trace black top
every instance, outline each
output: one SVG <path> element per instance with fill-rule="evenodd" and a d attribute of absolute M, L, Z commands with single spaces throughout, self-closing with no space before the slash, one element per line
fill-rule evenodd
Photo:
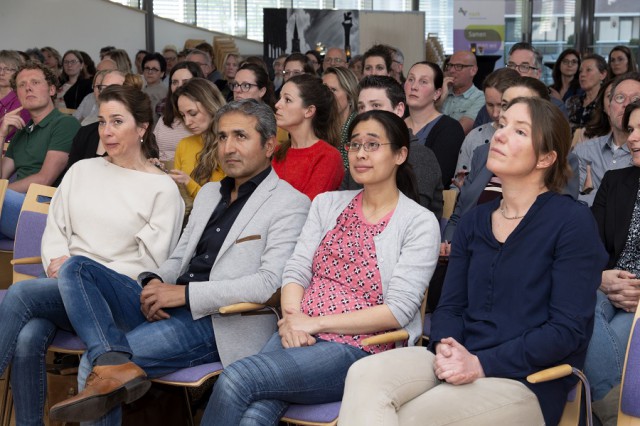
<path fill-rule="evenodd" d="M 75 84 L 70 87 L 67 91 L 63 97 L 65 102 L 66 107 L 72 109 L 77 109 L 84 98 L 93 91 L 92 86 L 92 79 L 78 79 Z"/>
<path fill-rule="evenodd" d="M 99 136 L 98 129 L 99 123 L 97 122 L 81 127 L 76 134 L 73 140 L 69 155 L 68 163 L 65 172 L 74 164 L 78 161 L 90 158 L 98 157 L 97 152 L 100 137 Z"/>

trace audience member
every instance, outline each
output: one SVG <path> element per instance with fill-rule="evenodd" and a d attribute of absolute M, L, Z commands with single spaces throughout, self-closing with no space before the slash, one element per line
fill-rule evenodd
<path fill-rule="evenodd" d="M 57 79 L 51 70 L 42 64 L 30 61 L 19 67 L 12 79 L 11 85 L 16 92 L 22 107 L 5 114 L 0 127 L 0 143 L 4 143 L 12 128 L 18 129 L 14 135 L 7 151 L 0 164 L 0 175 L 2 179 L 8 179 L 15 175 L 15 180 L 10 184 L 6 193 L 0 217 L 0 234 L 13 240 L 21 207 L 30 183 L 37 183 L 47 185 L 55 185 L 66 165 L 73 137 L 80 126 L 75 118 L 63 114 L 54 107 L 52 97 L 56 94 Z M 30 112 L 31 120 L 25 123 L 20 114 L 22 108 Z"/>
<path fill-rule="evenodd" d="M 42 243 L 42 258 L 48 277 L 18 282 L 10 287 L 0 308 L 0 336 L 0 373 L 11 363 L 11 383 L 17 424 L 43 424 L 43 413 L 47 393 L 46 352 L 57 328 L 73 331 L 62 302 L 59 287 L 63 279 L 61 275 L 67 260 L 91 259 L 118 273 L 134 277 L 142 271 L 158 266 L 166 260 L 176 244 L 182 217 L 183 207 L 177 190 L 169 178 L 147 163 L 145 157 L 157 155 L 150 129 L 151 108 L 148 99 L 138 90 L 111 87 L 103 92 L 100 132 L 105 141 L 108 157 L 78 162 L 66 175 L 52 200 Z M 122 127 L 115 124 L 116 120 L 123 120 Z M 118 114 L 116 119 L 111 114 Z"/>
<path fill-rule="evenodd" d="M 445 76 L 443 86 L 443 99 L 441 109 L 442 113 L 454 119 L 459 121 L 466 135 L 470 132 L 473 127 L 474 121 L 479 111 L 483 106 L 485 101 L 483 92 L 473 85 L 473 79 L 478 70 L 475 54 L 467 51 L 454 52 L 445 68 Z"/>
<path fill-rule="evenodd" d="M 581 63 L 579 51 L 569 48 L 560 53 L 554 65 L 552 74 L 553 84 L 549 86 L 550 92 L 550 96 L 563 102 L 575 95 L 579 95 L 581 91 L 579 79 L 579 72 Z"/>
<path fill-rule="evenodd" d="M 76 109 L 85 97 L 92 92 L 92 81 L 85 73 L 83 67 L 84 62 L 81 53 L 76 50 L 68 50 L 63 57 L 63 70 L 60 76 L 59 84 L 56 97 L 56 107 L 63 108 Z"/>
<path fill-rule="evenodd" d="M 209 425 L 236 425 L 255 422 L 257 412 L 261 424 L 275 425 L 291 403 L 314 404 L 338 401 L 342 398 L 345 377 L 350 366 L 358 360 L 393 348 L 395 344 L 364 345 L 361 340 L 385 331 L 403 327 L 409 331 L 408 345 L 413 346 L 422 333 L 420 304 L 437 259 L 438 223 L 432 214 L 418 204 L 414 177 L 406 162 L 410 138 L 402 119 L 387 111 L 371 111 L 357 116 L 350 129 L 349 158 L 355 179 L 364 186 L 364 190 L 333 192 L 320 195 L 314 202 L 293 254 L 287 263 L 282 278 L 282 318 L 279 327 L 259 354 L 240 360 L 225 368 L 215 385 L 201 423 Z"/>
<path fill-rule="evenodd" d="M 309 61 L 307 57 L 301 53 L 293 53 L 287 57 L 284 63 L 284 72 L 283 70 L 284 83 L 286 83 L 291 77 L 303 74 L 317 75 L 312 65 Z"/>
<path fill-rule="evenodd" d="M 611 131 L 611 126 L 608 114 L 611 100 L 611 92 L 614 79 L 609 79 L 602 86 L 596 98 L 596 106 L 589 122 L 582 130 L 578 129 L 574 134 L 572 142 L 572 147 L 586 140 L 609 134 Z"/>
<path fill-rule="evenodd" d="M 150 53 L 151 52 L 149 52 L 145 50 L 140 50 L 136 53 L 135 58 L 135 65 L 136 73 L 140 75 L 144 74 L 143 73 L 143 69 L 142 62 L 145 56 Z"/>
<path fill-rule="evenodd" d="M 627 145 L 628 131 L 622 125 L 622 119 L 626 106 L 636 100 L 640 99 L 640 73 L 628 73 L 616 77 L 612 84 L 608 114 L 611 127 L 611 133 L 586 141 L 575 146 L 574 153 L 578 156 L 580 164 L 580 194 L 579 199 L 591 205 L 605 173 L 609 170 L 625 168 L 631 165 L 631 154 Z"/>
<path fill-rule="evenodd" d="M 363 77 L 363 59 L 362 55 L 358 55 L 354 57 L 353 57 L 350 62 L 349 61 L 348 67 L 356 76 L 359 82 Z"/>
<path fill-rule="evenodd" d="M 637 72 L 638 68 L 632 52 L 628 46 L 618 45 L 611 49 L 608 58 L 608 75 L 610 79 L 628 72 Z"/>
<path fill-rule="evenodd" d="M 596 106 L 596 97 L 601 87 L 607 79 L 607 66 L 605 60 L 601 56 L 594 54 L 586 54 L 582 59 L 579 75 L 579 83 L 583 92 L 573 96 L 566 101 L 566 106 L 569 113 L 569 119 L 572 130 L 572 134 L 577 128 L 583 128 L 590 120 L 592 112 Z"/>
<path fill-rule="evenodd" d="M 273 72 L 274 76 L 273 81 L 275 91 L 279 90 L 284 82 L 284 78 L 283 74 L 284 68 L 284 62 L 288 55 L 284 54 L 277 57 L 273 62 Z"/>
<path fill-rule="evenodd" d="M 357 114 L 357 105 L 358 81 L 352 71 L 344 67 L 330 67 L 324 71 L 322 78 L 323 83 L 328 87 L 335 97 L 341 126 L 341 139 L 338 148 L 342 156 L 344 168 L 348 170 L 348 154 L 344 145 L 348 143 L 348 130 L 351 123 Z"/>
<path fill-rule="evenodd" d="M 173 164 L 176 147 L 181 140 L 191 135 L 190 131 L 186 129 L 179 115 L 179 112 L 175 109 L 176 101 L 174 94 L 177 89 L 185 84 L 194 77 L 204 77 L 200 68 L 197 64 L 189 61 L 185 61 L 179 63 L 174 66 L 169 74 L 169 84 L 164 102 L 163 114 L 157 122 L 153 132 L 157 141 L 160 155 L 159 160 L 169 164 L 167 168 L 173 168 Z"/>
<path fill-rule="evenodd" d="M 526 382 L 526 376 L 539 370 L 565 363 L 578 368 L 582 368 L 592 327 L 600 269 L 606 259 L 593 217 L 586 206 L 560 193 L 571 173 L 566 159 L 570 148 L 570 127 L 559 109 L 548 101 L 534 98 L 518 98 L 509 104 L 500 119 L 500 126 L 493 137 L 487 166 L 502 182 L 503 196 L 479 207 L 463 218 L 455 238 L 441 301 L 432 317 L 430 351 L 420 348 L 403 348 L 372 356 L 353 365 L 347 378 L 339 420 L 348 425 L 423 424 L 426 417 L 432 424 L 518 424 L 525 418 L 527 424 L 558 425 L 568 394 L 578 380 L 572 376 L 536 385 Z"/>
<path fill-rule="evenodd" d="M 322 58 L 320 54 L 315 50 L 310 50 L 305 53 L 305 55 L 313 67 L 317 75 L 321 76 L 323 72 L 322 65 Z"/>
<path fill-rule="evenodd" d="M 51 69 L 55 76 L 59 77 L 62 71 L 62 58 L 59 52 L 55 48 L 47 46 L 40 49 L 45 59 L 44 60 L 43 64 L 50 69 Z"/>
<path fill-rule="evenodd" d="M 606 172 L 596 195 L 592 210 L 599 228 L 600 236 L 609 255 L 609 259 L 602 273 L 602 281 L 598 292 L 593 333 L 587 352 L 584 370 L 591 386 L 594 411 L 604 426 L 616 425 L 620 395 L 620 387 L 628 339 L 640 296 L 640 266 L 638 254 L 639 244 L 637 237 L 637 231 L 640 226 L 639 206 L 640 156 L 640 101 L 628 105 L 625 109 L 622 123 L 624 128 L 629 130 L 628 143 L 632 155 L 632 167 Z"/>
<path fill-rule="evenodd" d="M 152 108 L 155 112 L 158 104 L 166 95 L 167 88 L 162 81 L 166 72 L 166 62 L 163 56 L 158 52 L 148 54 L 142 61 L 143 71 L 143 75 L 146 82 L 146 86 L 143 91 L 150 97 Z"/>
<path fill-rule="evenodd" d="M 233 100 L 233 92 L 230 85 L 234 80 L 236 74 L 239 68 L 240 62 L 240 56 L 236 53 L 227 53 L 224 58 L 223 65 L 223 79 L 217 81 L 216 85 L 226 100 L 229 101 Z"/>
<path fill-rule="evenodd" d="M 20 101 L 16 93 L 11 84 L 11 81 L 17 70 L 24 62 L 21 56 L 14 51 L 6 50 L 0 50 L 0 129 L 5 115 L 21 107 Z M 30 115 L 27 109 L 23 108 L 18 112 L 22 122 L 27 123 L 30 119 Z M 5 138 L 6 142 L 10 141 L 18 128 L 16 127 L 11 127 L 8 132 Z"/>
<path fill-rule="evenodd" d="M 384 45 L 379 44 L 372 46 L 372 47 L 363 54 L 363 77 L 370 75 L 391 75 L 392 54 L 388 47 Z"/>
<path fill-rule="evenodd" d="M 411 138 L 407 161 L 416 176 L 416 182 L 419 199 L 419 204 L 431 211 L 439 221 L 441 217 L 443 208 L 442 184 L 440 168 L 436 157 L 432 150 L 420 144 L 415 136 L 411 133 Z M 396 80 L 388 76 L 368 76 L 361 80 L 358 86 L 358 112 L 362 113 L 374 110 L 383 110 L 391 112 L 402 118 L 406 107 L 406 100 L 404 90 Z M 345 176 L 340 186 L 340 190 L 350 190 L 361 189 L 362 185 L 355 181 L 347 164 Z"/>
<path fill-rule="evenodd" d="M 44 64 L 45 60 L 45 58 L 42 52 L 37 47 L 33 47 L 35 48 L 28 49 L 24 52 L 29 56 L 29 60 L 36 61 Z"/>
<path fill-rule="evenodd" d="M 114 61 L 117 65 L 118 70 L 125 74 L 132 72 L 132 64 L 129 56 L 127 52 L 123 49 L 113 49 L 107 53 L 103 56 L 101 56 L 101 60 L 110 59 Z"/>
<path fill-rule="evenodd" d="M 326 52 L 323 61 L 323 69 L 327 69 L 330 67 L 347 67 L 347 57 L 345 52 L 343 49 L 336 47 L 330 47 Z"/>
<path fill-rule="evenodd" d="M 148 387 L 145 376 L 157 377 L 178 369 L 221 360 L 224 365 L 257 352 L 273 332 L 275 323 L 271 315 L 234 316 L 225 318 L 215 315 L 222 306 L 245 301 L 266 302 L 278 288 L 285 262 L 291 255 L 309 208 L 309 201 L 271 171 L 270 158 L 274 152 L 276 127 L 273 112 L 268 106 L 253 100 L 243 100 L 228 104 L 219 110 L 215 120 L 219 143 L 218 159 L 228 177 L 220 183 L 208 183 L 199 193 L 187 227 L 170 258 L 159 267 L 138 275 L 138 282 L 85 258 L 72 258 L 61 270 L 61 293 L 75 330 L 88 346 L 80 367 L 79 380 L 87 385 L 80 394 L 51 408 L 52 417 L 73 420 L 92 420 L 115 408 L 108 417 L 99 420 L 104 424 L 120 424 L 120 403 L 141 396 Z M 82 280 L 63 279 L 87 269 L 93 270 L 92 276 Z M 105 315 L 91 315 L 97 320 L 88 322 L 86 314 L 103 310 Z M 80 287 L 92 290 L 87 298 L 80 298 Z M 119 311 L 116 317 L 106 313 L 113 309 Z M 167 339 L 166 336 L 180 336 L 180 339 Z M 100 409 L 87 409 L 98 404 Z"/>
<path fill-rule="evenodd" d="M 340 141 L 340 120 L 335 99 L 329 88 L 323 84 L 320 78 L 314 75 L 302 74 L 291 77 L 283 86 L 279 100 L 276 104 L 276 121 L 279 127 L 290 133 L 290 139 L 280 144 L 277 148 L 273 158 L 272 165 L 279 177 L 289 183 L 312 200 L 320 193 L 336 190 L 344 177 L 344 168 L 339 151 L 335 148 Z"/>
<path fill-rule="evenodd" d="M 178 56 L 177 48 L 173 45 L 168 45 L 163 48 L 162 53 L 166 63 L 166 74 L 169 74 L 175 65 L 177 64 Z"/>
<path fill-rule="evenodd" d="M 99 52 L 100 59 L 102 60 L 109 55 L 108 54 L 117 49 L 113 46 L 105 46 L 101 48 Z"/>
<path fill-rule="evenodd" d="M 99 93 L 103 87 L 102 80 L 107 72 L 118 69 L 116 63 L 110 59 L 104 59 L 98 64 L 96 74 L 94 77 L 93 82 L 92 93 L 86 95 L 74 113 L 73 116 L 80 121 L 83 126 L 97 121 L 98 110 L 97 99 Z M 125 73 L 118 72 L 122 75 Z"/>
<path fill-rule="evenodd" d="M 275 96 L 272 83 L 269 79 L 266 71 L 261 66 L 250 63 L 243 63 L 235 75 L 234 81 L 229 84 L 233 94 L 234 100 L 249 99 L 255 99 L 264 102 L 275 111 Z"/>
<path fill-rule="evenodd" d="M 452 118 L 438 112 L 435 105 L 442 93 L 443 73 L 437 64 L 425 61 L 414 64 L 409 70 L 404 88 L 409 109 L 409 116 L 405 120 L 408 127 L 418 139 L 419 143 L 433 150 L 441 169 L 443 186 L 448 188 L 455 173 L 455 169 L 460 148 L 464 140 L 464 132 L 459 122 Z"/>
<path fill-rule="evenodd" d="M 211 55 L 204 51 L 196 49 L 189 52 L 186 58 L 187 62 L 188 61 L 194 62 L 199 65 L 205 78 L 214 83 L 219 79 L 220 73 L 216 71 L 213 71 L 215 66 L 213 65 Z M 215 81 L 211 80 L 215 77 Z"/>
<path fill-rule="evenodd" d="M 406 79 L 403 74 L 404 56 L 401 50 L 396 47 L 391 48 L 392 52 L 391 76 L 395 79 L 401 84 L 405 84 L 404 83 Z"/>
<path fill-rule="evenodd" d="M 205 52 L 208 56 L 208 61 L 210 68 L 209 74 L 205 73 L 206 78 L 210 81 L 214 83 L 222 79 L 222 75 L 217 68 L 213 48 L 209 43 L 204 42 L 196 45 L 196 50 L 201 52 Z"/>

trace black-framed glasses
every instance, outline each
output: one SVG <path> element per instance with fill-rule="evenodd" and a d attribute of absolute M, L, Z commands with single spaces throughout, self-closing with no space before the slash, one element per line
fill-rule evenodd
<path fill-rule="evenodd" d="M 512 62 L 508 62 L 506 66 L 508 68 L 513 69 L 519 72 L 523 73 L 527 73 L 532 69 L 534 70 L 538 70 L 539 68 L 526 64 L 516 64 Z"/>
<path fill-rule="evenodd" d="M 143 72 L 145 72 L 153 74 L 160 72 L 160 69 L 157 68 L 145 67 L 143 68 Z"/>
<path fill-rule="evenodd" d="M 456 70 L 456 71 L 460 71 L 464 68 L 471 67 L 473 67 L 473 65 L 463 64 L 459 64 L 449 63 L 445 66 L 445 70 L 451 70 L 452 68 Z"/>
<path fill-rule="evenodd" d="M 241 83 L 234 82 L 229 85 L 232 91 L 236 91 L 239 87 L 240 88 L 242 92 L 248 92 L 253 87 L 260 87 L 256 84 L 248 83 L 247 82 Z"/>
<path fill-rule="evenodd" d="M 74 65 L 80 62 L 79 60 L 74 59 L 72 60 L 65 60 L 63 61 L 63 65 Z"/>
<path fill-rule="evenodd" d="M 367 142 L 363 143 L 353 142 L 348 142 L 344 144 L 345 151 L 359 152 L 361 148 L 364 148 L 365 152 L 373 152 L 379 149 L 380 146 L 385 145 L 391 145 L 391 143 Z"/>

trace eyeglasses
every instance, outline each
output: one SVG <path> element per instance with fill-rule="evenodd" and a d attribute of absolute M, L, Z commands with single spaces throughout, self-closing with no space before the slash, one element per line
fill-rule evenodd
<path fill-rule="evenodd" d="M 339 58 L 325 57 L 324 60 L 325 63 L 332 64 L 339 64 L 345 62 L 342 58 Z"/>
<path fill-rule="evenodd" d="M 13 73 L 17 71 L 17 69 L 16 68 L 4 67 L 0 67 L 0 73 Z"/>
<path fill-rule="evenodd" d="M 377 150 L 380 146 L 385 145 L 391 145 L 391 143 L 368 142 L 362 143 L 353 142 L 349 142 L 344 144 L 345 150 L 353 152 L 359 152 L 362 147 L 365 152 L 373 152 Z"/>
<path fill-rule="evenodd" d="M 106 85 L 99 84 L 101 85 L 96 85 L 95 88 L 97 88 L 99 93 L 101 93 L 104 89 L 105 88 L 108 86 Z"/>
<path fill-rule="evenodd" d="M 560 62 L 564 65 L 572 66 L 577 65 L 579 61 L 574 59 L 575 60 L 564 59 Z"/>
<path fill-rule="evenodd" d="M 523 73 L 527 73 L 531 70 L 538 70 L 539 68 L 526 64 L 516 64 L 512 62 L 510 62 L 505 66 L 508 68 L 517 70 L 519 72 Z"/>
<path fill-rule="evenodd" d="M 618 104 L 622 104 L 628 99 L 629 99 L 629 103 L 633 103 L 639 101 L 640 99 L 640 94 L 629 95 L 629 96 L 620 93 L 615 95 L 614 95 L 612 99 L 614 101 Z"/>
<path fill-rule="evenodd" d="M 81 62 L 75 59 L 74 59 L 72 60 L 65 60 L 63 61 L 63 65 L 74 65 Z"/>
<path fill-rule="evenodd" d="M 460 71 L 464 68 L 469 67 L 473 67 L 473 65 L 461 64 L 448 63 L 445 67 L 445 70 L 451 70 L 452 68 L 456 70 L 456 71 Z"/>
<path fill-rule="evenodd" d="M 282 71 L 282 73 L 285 77 L 301 75 L 305 72 L 301 70 L 290 70 L 288 71 Z"/>
<path fill-rule="evenodd" d="M 239 87 L 240 88 L 242 92 L 247 92 L 253 87 L 260 87 L 256 84 L 248 83 L 246 82 L 242 83 L 238 83 L 234 82 L 229 85 L 232 91 L 236 91 Z"/>
<path fill-rule="evenodd" d="M 143 72 L 148 72 L 146 73 L 154 74 L 160 72 L 160 69 L 156 68 L 144 67 L 143 70 Z"/>

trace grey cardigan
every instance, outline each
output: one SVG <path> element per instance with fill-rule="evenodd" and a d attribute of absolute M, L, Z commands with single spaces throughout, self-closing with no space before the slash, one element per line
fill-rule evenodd
<path fill-rule="evenodd" d="M 384 301 L 396 319 L 410 333 L 409 344 L 413 345 L 422 333 L 422 324 L 420 314 L 421 302 L 436 265 L 439 253 L 440 237 L 439 225 L 434 214 L 400 193 L 398 204 L 392 217 L 383 232 L 374 238 L 383 291 Z M 283 274 L 283 287 L 290 283 L 296 283 L 306 288 L 310 285 L 312 274 L 312 259 L 325 234 L 334 228 L 339 215 L 360 191 L 340 191 L 321 194 L 314 199 L 307 219 L 290 260 L 286 264 Z"/>

